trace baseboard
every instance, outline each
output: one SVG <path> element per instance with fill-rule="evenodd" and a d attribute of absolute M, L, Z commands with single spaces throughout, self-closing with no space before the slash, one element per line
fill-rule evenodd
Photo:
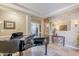
<path fill-rule="evenodd" d="M 77 47 L 72 46 L 68 45 L 66 45 L 64 46 L 72 49 L 74 49 L 79 50 L 79 48 Z"/>

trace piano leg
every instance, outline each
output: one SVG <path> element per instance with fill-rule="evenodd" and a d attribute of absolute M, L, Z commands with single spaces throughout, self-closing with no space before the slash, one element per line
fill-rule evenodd
<path fill-rule="evenodd" d="M 12 56 L 12 53 L 10 53 L 6 56 Z"/>
<path fill-rule="evenodd" d="M 45 44 L 45 55 L 47 55 L 47 44 Z"/>
<path fill-rule="evenodd" d="M 23 56 L 23 52 L 21 50 L 19 53 L 19 56 Z"/>
<path fill-rule="evenodd" d="M 23 48 L 22 50 L 23 46 L 23 41 L 20 40 L 19 49 L 19 56 L 23 56 L 23 50 L 22 52 Z"/>

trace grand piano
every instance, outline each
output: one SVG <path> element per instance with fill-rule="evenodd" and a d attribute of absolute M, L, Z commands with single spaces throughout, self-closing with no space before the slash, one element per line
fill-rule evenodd
<path fill-rule="evenodd" d="M 23 55 L 23 51 L 36 46 L 45 45 L 45 55 L 47 55 L 47 47 L 48 41 L 48 37 L 36 37 L 34 36 L 36 35 L 32 34 L 28 36 L 22 34 L 24 33 L 20 32 L 16 32 L 18 33 L 12 33 L 12 34 L 9 41 L 0 41 L 0 52 L 3 53 L 8 53 L 8 56 L 12 56 L 12 52 L 13 53 L 19 52 L 19 56 L 22 56 Z"/>

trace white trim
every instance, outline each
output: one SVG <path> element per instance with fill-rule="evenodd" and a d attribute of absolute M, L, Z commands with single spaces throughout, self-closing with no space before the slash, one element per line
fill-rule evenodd
<path fill-rule="evenodd" d="M 32 10 L 28 10 L 30 9 L 23 7 L 22 9 L 23 4 L 22 6 L 19 4 L 14 4 L 8 3 L 10 4 L 4 3 L 2 4 L 0 4 L 0 5 L 8 7 L 14 9 L 18 10 L 27 14 L 33 15 L 39 17 L 44 18 L 49 17 L 54 15 L 59 14 L 62 12 L 66 12 L 66 11 L 74 9 L 78 7 L 79 7 L 79 4 L 73 4 L 69 6 L 62 8 L 54 12 L 52 12 L 48 14 L 43 16 L 44 15 L 41 15 L 38 13 Z"/>
<path fill-rule="evenodd" d="M 26 34 L 27 36 L 31 34 L 31 16 L 26 16 Z"/>
<path fill-rule="evenodd" d="M 67 45 L 65 45 L 65 47 L 74 49 L 79 50 L 79 48 L 73 46 Z"/>
<path fill-rule="evenodd" d="M 4 4 L 0 4 L 0 5 L 11 8 L 17 10 L 18 10 L 27 14 L 32 15 L 39 17 L 40 17 L 42 16 L 38 14 L 30 10 L 29 11 L 27 7 L 27 9 L 23 8 L 22 7 L 15 4 L 10 4 L 12 3 L 6 4 L 8 3 L 2 3 Z"/>
<path fill-rule="evenodd" d="M 65 12 L 76 8 L 79 7 L 79 4 L 72 4 L 72 5 L 62 8 L 54 12 L 52 12 L 44 16 L 45 17 L 43 18 L 48 17 L 58 14 L 63 13 Z"/>

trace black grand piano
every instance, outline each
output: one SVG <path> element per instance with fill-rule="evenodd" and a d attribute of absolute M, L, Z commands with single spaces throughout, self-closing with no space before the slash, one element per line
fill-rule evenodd
<path fill-rule="evenodd" d="M 0 47 L 4 48 L 4 50 L 2 49 L 0 49 L 0 51 L 5 52 L 6 52 L 7 49 L 8 51 L 7 52 L 9 53 L 8 56 L 11 56 L 13 52 L 14 53 L 19 52 L 19 56 L 22 56 L 23 55 L 23 51 L 28 49 L 32 47 L 43 45 L 45 45 L 45 55 L 47 55 L 47 45 L 49 40 L 48 37 L 36 37 L 35 34 L 32 34 L 28 36 L 24 35 L 23 36 L 23 32 L 15 32 L 17 33 L 12 33 L 12 34 L 9 41 L 7 41 L 3 42 L 5 41 L 0 41 L 0 44 L 3 44 L 4 42 L 5 45 L 1 46 Z M 9 43 L 8 45 L 7 43 L 7 48 L 6 49 L 3 47 L 6 47 L 6 45 L 5 42 L 6 42 Z M 15 46 L 12 48 L 10 47 Z M 14 45 L 14 43 L 15 43 L 15 44 Z M 11 49 L 8 49 L 9 48 Z M 14 48 L 14 49 L 13 50 L 13 48 Z"/>

